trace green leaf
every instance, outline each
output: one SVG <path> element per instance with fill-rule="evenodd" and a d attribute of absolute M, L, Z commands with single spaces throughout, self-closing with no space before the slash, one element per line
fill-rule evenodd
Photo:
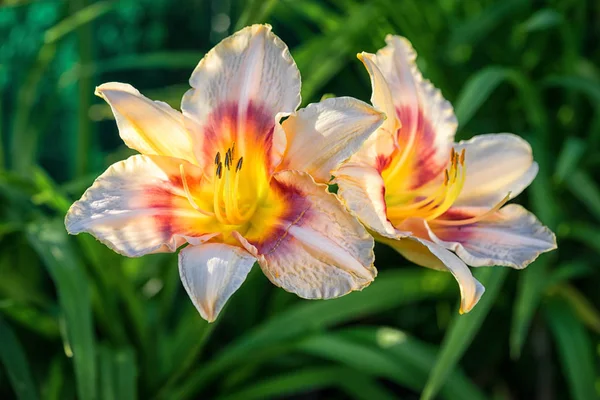
<path fill-rule="evenodd" d="M 268 358 L 291 349 L 293 340 L 308 332 L 347 322 L 392 309 L 402 304 L 413 303 L 427 298 L 443 296 L 455 289 L 455 284 L 450 276 L 434 271 L 412 268 L 413 269 L 386 271 L 381 273 L 368 290 L 353 293 L 337 299 L 318 302 L 304 302 L 269 320 L 231 344 L 222 352 L 214 357 L 201 369 L 187 379 L 185 383 L 178 388 L 177 392 L 168 397 L 187 398 L 198 391 L 213 377 L 244 360 L 259 356 Z"/>
<path fill-rule="evenodd" d="M 93 329 L 91 306 L 88 280 L 81 262 L 74 253 L 61 220 L 39 221 L 27 228 L 29 242 L 43 261 L 56 287 L 59 299 L 59 303 L 65 319 L 66 341 L 65 346 L 67 353 L 72 350 L 77 385 L 78 399 L 87 400 L 95 399 L 97 394 L 96 387 L 97 374 L 96 367 L 95 339 Z"/>
<path fill-rule="evenodd" d="M 245 400 L 262 399 L 285 396 L 286 397 L 296 394 L 328 387 L 342 385 L 344 381 L 353 379 L 355 372 L 347 368 L 335 367 L 314 367 L 281 374 L 272 378 L 265 379 L 261 381 L 230 395 L 218 397 L 219 400 Z"/>
<path fill-rule="evenodd" d="M 566 181 L 569 191 L 583 203 L 597 220 L 600 221 L 600 189 L 594 180 L 590 177 L 588 173 L 580 169 L 573 173 L 567 181 Z"/>
<path fill-rule="evenodd" d="M 554 178 L 557 183 L 561 183 L 576 170 L 586 149 L 586 143 L 581 139 L 573 137 L 569 137 L 563 146 L 559 155 L 554 176 Z"/>
<path fill-rule="evenodd" d="M 588 334 L 582 324 L 568 305 L 557 299 L 552 299 L 545 308 L 545 313 L 560 356 L 563 374 L 567 377 L 571 395 L 574 400 L 587 400 L 597 398 L 599 394 L 594 391 L 595 383 L 595 372 L 593 356 L 594 350 Z"/>
<path fill-rule="evenodd" d="M 528 331 L 533 317 L 541 301 L 546 285 L 546 272 L 548 268 L 547 256 L 543 256 L 520 274 L 516 300 L 515 301 L 510 336 L 510 350 L 512 359 L 517 359 L 520 355 Z"/>
<path fill-rule="evenodd" d="M 446 382 L 449 376 L 475 336 L 488 313 L 496 298 L 508 273 L 507 267 L 501 267 L 497 268 L 484 268 L 477 277 L 486 288 L 486 291 L 474 309 L 466 315 L 456 316 L 446 334 L 442 343 L 438 358 L 426 384 L 421 399 L 424 400 L 433 399 L 437 394 Z"/>
<path fill-rule="evenodd" d="M 35 385 L 33 381 L 29 365 L 25 353 L 21 344 L 8 324 L 0 317 L 0 359 L 7 373 L 14 392 L 18 399 L 25 400 L 33 400 L 38 399 L 38 395 L 35 390 Z"/>
<path fill-rule="evenodd" d="M 455 113 L 461 127 L 463 127 L 469 122 L 480 108 L 499 85 L 508 79 L 509 74 L 505 67 L 491 66 L 483 69 L 472 75 L 466 82 L 457 97 L 455 104 Z"/>
<path fill-rule="evenodd" d="M 470 19 L 462 22 L 451 34 L 448 42 L 448 46 L 450 50 L 462 45 L 473 45 L 482 41 L 512 13 L 525 6 L 525 2 L 521 0 L 506 0 L 501 2 L 494 2 L 482 11 L 473 15 Z"/>
<path fill-rule="evenodd" d="M 525 32 L 532 32 L 536 31 L 545 30 L 559 25 L 563 22 L 563 18 L 561 14 L 555 10 L 546 8 L 537 11 L 529 17 L 526 21 L 521 24 L 520 28 Z"/>
<path fill-rule="evenodd" d="M 409 388 L 417 392 L 422 390 L 428 375 L 435 362 L 435 349 L 409 336 L 403 332 L 392 328 L 378 327 L 364 327 L 350 329 L 337 333 L 316 335 L 299 342 L 297 346 L 301 350 L 309 354 L 340 363 L 353 368 L 369 376 L 389 379 L 401 386 Z M 485 397 L 476 387 L 465 378 L 461 371 L 453 370 L 448 384 L 442 391 L 442 397 L 448 399 L 484 399 Z"/>
<path fill-rule="evenodd" d="M 593 330 L 600 335 L 600 313 L 595 308 L 593 304 L 579 291 L 571 285 L 563 283 L 554 287 L 552 291 L 557 295 L 565 299 L 574 310 L 579 318 L 588 328 Z"/>

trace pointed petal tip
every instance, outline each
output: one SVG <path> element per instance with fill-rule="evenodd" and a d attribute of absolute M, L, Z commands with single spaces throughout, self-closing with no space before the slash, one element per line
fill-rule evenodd
<path fill-rule="evenodd" d="M 459 310 L 459 314 L 462 315 L 470 312 L 480 300 L 485 291 L 485 287 L 481 283 L 475 279 L 476 291 L 471 299 L 461 298 L 461 304 Z"/>

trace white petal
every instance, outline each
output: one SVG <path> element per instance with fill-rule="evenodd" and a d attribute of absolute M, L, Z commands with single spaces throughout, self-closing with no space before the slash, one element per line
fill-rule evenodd
<path fill-rule="evenodd" d="M 88 232 L 117 252 L 126 256 L 135 257 L 154 252 L 174 251 L 186 241 L 197 243 L 207 240 L 215 234 L 203 229 L 206 219 L 191 206 L 184 193 L 181 183 L 179 165 L 185 163 L 188 180 L 201 180 L 201 170 L 185 161 L 166 157 L 137 155 L 113 165 L 95 181 L 93 185 L 84 194 L 81 199 L 73 204 L 66 215 L 65 224 L 69 233 L 74 234 Z"/>
<path fill-rule="evenodd" d="M 255 262 L 255 258 L 242 248 L 220 243 L 208 243 L 200 245 L 187 247 L 179 253 L 179 270 L 181 280 L 186 291 L 203 318 L 210 322 L 215 320 L 226 302 L 243 283 Z"/>
<path fill-rule="evenodd" d="M 375 108 L 385 113 L 386 119 L 376 132 L 369 137 L 360 150 L 352 157 L 351 161 L 367 164 L 372 166 L 376 166 L 378 156 L 389 157 L 395 148 L 398 129 L 402 126 L 396 114 L 396 110 L 388 84 L 376 64 L 376 55 L 363 52 L 357 56 L 366 67 L 370 77 L 372 89 L 371 102 Z"/>
<path fill-rule="evenodd" d="M 430 224 L 429 232 L 432 240 L 441 245 L 453 251 L 470 266 L 483 266 L 502 265 L 520 269 L 525 267 L 532 262 L 541 254 L 556 249 L 556 239 L 554 234 L 535 217 L 520 205 L 512 204 L 504 207 L 491 217 L 471 225 L 459 226 L 442 226 Z M 464 208 L 458 210 L 465 215 L 478 215 L 486 211 L 486 209 L 470 209 Z"/>
<path fill-rule="evenodd" d="M 380 126 L 384 119 L 384 115 L 365 103 L 349 97 L 327 99 L 319 103 L 311 104 L 289 117 L 282 125 L 287 137 L 288 147 L 286 156 L 280 169 L 293 169 L 306 172 L 312 175 L 314 179 L 320 182 L 328 182 L 331 177 L 331 171 L 357 151 L 366 139 Z"/>
<path fill-rule="evenodd" d="M 300 93 L 300 74 L 284 42 L 272 33 L 270 25 L 252 25 L 241 30 L 219 43 L 201 60 L 190 78 L 190 84 L 193 88 L 185 96 L 182 103 L 182 109 L 185 114 L 193 117 L 200 122 L 204 121 L 211 110 L 224 103 L 235 102 L 240 110 L 246 109 L 250 102 L 256 102 L 266 107 L 273 117 L 278 113 L 293 113 L 301 102 Z"/>
<path fill-rule="evenodd" d="M 429 81 L 424 80 L 415 63 L 416 54 L 409 41 L 402 37 L 389 35 L 386 39 L 387 46 L 377 52 L 373 59 L 387 82 L 401 126 L 397 140 L 400 151 L 409 148 L 410 154 L 408 161 L 415 172 L 411 174 L 411 181 L 405 183 L 409 187 L 414 188 L 422 186 L 438 176 L 447 165 L 449 153 L 452 146 L 457 125 L 457 121 L 450 103 L 444 99 L 440 91 L 433 86 Z"/>
<path fill-rule="evenodd" d="M 286 45 L 277 36 L 272 33 L 270 25 L 252 25 L 241 30 L 222 41 L 206 54 L 194 71 L 190 79 L 191 89 L 184 95 L 181 106 L 183 114 L 196 122 L 189 128 L 196 138 L 194 151 L 199 160 L 214 159 L 216 151 L 226 152 L 235 140 L 237 148 L 244 153 L 246 136 L 253 135 L 264 137 L 265 147 L 270 148 L 273 141 L 272 153 L 267 155 L 271 164 L 277 165 L 280 161 L 283 130 L 274 128 L 280 118 L 294 112 L 301 102 L 300 91 L 300 73 Z M 247 163 L 248 154 L 243 154 Z M 229 121 L 222 121 L 223 117 Z"/>
<path fill-rule="evenodd" d="M 538 165 L 534 162 L 531 147 L 524 139 L 512 134 L 488 134 L 476 136 L 468 141 L 462 141 L 454 147 L 459 152 L 465 149 L 466 182 L 455 204 L 457 206 L 492 206 L 498 203 L 511 191 L 511 198 L 516 196 L 524 190 L 534 179 L 538 171 Z"/>
<path fill-rule="evenodd" d="M 455 255 L 441 246 L 427 240 L 412 237 L 393 242 L 389 241 L 384 242 L 389 244 L 406 258 L 411 261 L 419 265 L 439 270 L 446 270 L 452 273 L 459 285 L 461 296 L 461 302 L 460 313 L 468 313 L 478 302 L 485 290 L 482 284 L 474 278 L 467 265 Z"/>
<path fill-rule="evenodd" d="M 402 234 L 397 231 L 387 218 L 386 214 L 385 193 L 385 189 L 383 180 L 379 172 L 374 168 L 363 164 L 351 163 L 346 163 L 335 172 L 335 177 L 334 181 L 338 186 L 338 195 L 349 211 L 354 215 L 369 229 L 376 232 L 382 236 L 395 238 Z"/>
<path fill-rule="evenodd" d="M 254 244 L 258 250 L 260 264 L 267 277 L 275 284 L 304 298 L 314 299 L 339 297 L 353 290 L 360 290 L 369 285 L 377 274 L 374 266 L 373 239 L 361 224 L 347 212 L 334 194 L 327 192 L 327 185 L 315 183 L 311 176 L 302 172 L 289 170 L 276 173 L 274 183 L 282 193 L 287 193 L 290 209 L 288 219 L 281 221 L 280 227 L 270 240 Z"/>
<path fill-rule="evenodd" d="M 96 95 L 103 98 L 110 106 L 114 114 L 119 130 L 120 135 L 127 146 L 147 155 L 164 155 L 183 159 L 192 163 L 196 163 L 193 151 L 193 146 L 190 136 L 185 127 L 183 115 L 165 103 L 151 100 L 143 96 L 138 90 L 127 84 L 114 82 L 103 84 L 96 88 Z"/>

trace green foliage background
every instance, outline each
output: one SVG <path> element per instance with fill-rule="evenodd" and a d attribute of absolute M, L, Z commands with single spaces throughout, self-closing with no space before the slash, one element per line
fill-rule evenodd
<path fill-rule="evenodd" d="M 211 0 L 35 1 L 3 0 L 0 13 L 0 398 L 39 399 L 262 399 L 266 398 L 349 399 L 591 399 L 599 396 L 600 210 L 600 2 L 587 0 L 435 0 L 321 0 Z M 192 69 L 208 49 L 233 31 L 253 22 L 268 22 L 289 46 L 303 76 L 303 103 L 318 101 L 323 94 L 350 95 L 367 101 L 370 95 L 368 76 L 354 54 L 383 47 L 386 33 L 402 34 L 414 43 L 422 70 L 454 105 L 460 123 L 458 139 L 489 132 L 515 132 L 530 141 L 541 171 L 530 189 L 518 198 L 558 234 L 559 250 L 543 256 L 524 271 L 482 267 L 475 272 L 488 289 L 479 305 L 469 315 L 457 315 L 458 289 L 451 276 L 411 265 L 386 247 L 377 247 L 378 279 L 365 291 L 330 301 L 304 301 L 272 286 L 256 267 L 215 324 L 207 325 L 198 315 L 181 286 L 173 253 L 126 260 L 86 235 L 67 237 L 62 220 L 67 209 L 108 165 L 132 153 L 121 142 L 108 108 L 93 95 L 94 85 L 113 80 L 131 83 L 151 98 L 165 100 L 177 107 Z"/>

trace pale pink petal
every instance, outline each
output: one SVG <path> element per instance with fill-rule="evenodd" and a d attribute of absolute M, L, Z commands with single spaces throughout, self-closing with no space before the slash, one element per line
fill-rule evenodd
<path fill-rule="evenodd" d="M 373 239 L 359 222 L 348 214 L 334 194 L 327 192 L 327 185 L 315 183 L 310 175 L 297 171 L 283 171 L 276 174 L 272 183 L 274 189 L 286 194 L 289 211 L 281 221 L 278 228 L 271 238 L 260 243 L 251 243 L 257 250 L 259 263 L 267 277 L 275 284 L 304 298 L 314 299 L 339 297 L 353 290 L 360 290 L 369 284 L 377 274 L 374 266 Z"/>
<path fill-rule="evenodd" d="M 226 302 L 243 283 L 255 262 L 255 258 L 242 248 L 221 243 L 207 243 L 199 245 L 186 247 L 179 254 L 179 270 L 182 283 L 193 303 L 203 318 L 209 322 L 214 322 Z"/>
<path fill-rule="evenodd" d="M 286 155 L 279 169 L 293 169 L 309 173 L 317 182 L 328 182 L 331 177 L 331 171 L 357 151 L 364 142 L 381 124 L 384 120 L 384 115 L 365 103 L 349 97 L 327 99 L 319 103 L 311 104 L 289 117 L 282 125 L 287 137 L 288 146 Z"/>
<path fill-rule="evenodd" d="M 222 41 L 209 52 L 200 62 L 194 71 L 190 79 L 191 90 L 186 93 L 182 101 L 182 110 L 185 115 L 196 121 L 197 128 L 192 128 L 197 139 L 195 150 L 198 159 L 213 157 L 215 152 L 228 150 L 225 143 L 235 142 L 241 151 L 245 151 L 245 136 L 259 124 L 259 129 L 254 134 L 262 137 L 269 151 L 273 150 L 269 157 L 276 158 L 278 145 L 272 147 L 273 135 L 282 134 L 281 130 L 274 128 L 280 117 L 294 112 L 300 103 L 300 75 L 286 45 L 277 36 L 272 33 L 270 25 L 253 25 L 243 29 Z M 225 136 L 220 140 L 208 137 L 209 143 L 201 143 L 207 135 Z M 218 121 L 220 115 L 225 115 L 229 122 L 225 123 Z M 280 160 L 272 159 L 272 164 L 277 165 Z M 277 137 L 276 144 L 285 139 Z"/>
<path fill-rule="evenodd" d="M 399 131 L 397 140 L 399 151 L 395 156 L 404 159 L 402 163 L 413 171 L 409 175 L 411 180 L 405 183 L 407 188 L 419 188 L 434 179 L 443 171 L 447 164 L 457 125 L 451 104 L 442 97 L 441 92 L 428 81 L 423 79 L 415 63 L 416 54 L 409 41 L 402 37 L 389 35 L 386 39 L 387 46 L 378 51 L 374 59 L 375 63 L 386 80 L 394 102 L 397 116 L 402 126 Z"/>
<path fill-rule="evenodd" d="M 387 159 L 394 151 L 396 147 L 397 132 L 401 125 L 400 121 L 397 117 L 395 108 L 389 87 L 381 72 L 375 63 L 375 55 L 363 52 L 357 56 L 364 64 L 370 76 L 372 89 L 371 102 L 375 108 L 385 113 L 387 118 L 376 132 L 370 136 L 361 148 L 351 159 L 352 162 L 362 163 L 377 167 L 377 163 L 378 159 Z"/>
<path fill-rule="evenodd" d="M 489 217 L 473 224 L 460 226 L 448 226 L 436 225 L 434 220 L 429 226 L 429 232 L 431 239 L 440 245 L 453 251 L 470 266 L 483 266 L 502 265 L 520 269 L 525 267 L 532 262 L 541 254 L 556 249 L 556 236 L 532 214 L 520 205 L 512 204 L 504 207 Z M 440 218 L 449 220 L 464 219 L 484 213 L 488 209 L 482 208 L 468 208 L 453 208 Z"/>
<path fill-rule="evenodd" d="M 493 206 L 500 201 L 510 192 L 511 198 L 516 196 L 524 190 L 534 179 L 538 171 L 538 165 L 534 162 L 531 147 L 524 139 L 512 134 L 488 134 L 476 136 L 467 141 L 462 141 L 454 146 L 458 152 L 465 150 L 466 181 L 460 195 L 455 203 L 456 206 Z"/>
<path fill-rule="evenodd" d="M 410 261 L 422 266 L 438 270 L 450 271 L 460 286 L 461 300 L 460 313 L 468 313 L 478 302 L 485 290 L 482 284 L 474 278 L 467 265 L 455 255 L 443 247 L 428 240 L 412 237 L 414 238 L 406 238 L 395 241 L 384 241 Z"/>
<path fill-rule="evenodd" d="M 405 236 L 407 234 L 397 231 L 387 218 L 386 214 L 385 191 L 384 183 L 379 171 L 373 167 L 367 165 L 349 162 L 344 165 L 334 172 L 335 176 L 334 183 L 338 184 L 338 195 L 349 211 L 354 215 L 369 229 L 383 236 L 394 238 L 401 236 Z"/>
<path fill-rule="evenodd" d="M 185 127 L 183 115 L 165 103 L 148 99 L 130 85 L 114 82 L 103 84 L 96 88 L 96 95 L 103 98 L 110 106 L 114 114 L 121 137 L 127 146 L 147 155 L 163 155 L 183 159 L 193 163 L 197 163 L 193 151 L 193 145 L 189 134 Z"/>
<path fill-rule="evenodd" d="M 192 207 L 186 197 L 182 184 L 179 166 L 184 163 L 188 182 L 195 183 L 202 179 L 200 169 L 182 160 L 166 157 L 137 155 L 113 165 L 95 181 L 79 200 L 72 205 L 65 218 L 65 224 L 69 233 L 74 234 L 89 232 L 99 240 L 117 252 L 126 256 L 135 257 L 154 252 L 173 251 L 187 240 L 192 243 L 200 243 L 216 235 L 212 232 L 204 229 L 207 218 Z"/>

